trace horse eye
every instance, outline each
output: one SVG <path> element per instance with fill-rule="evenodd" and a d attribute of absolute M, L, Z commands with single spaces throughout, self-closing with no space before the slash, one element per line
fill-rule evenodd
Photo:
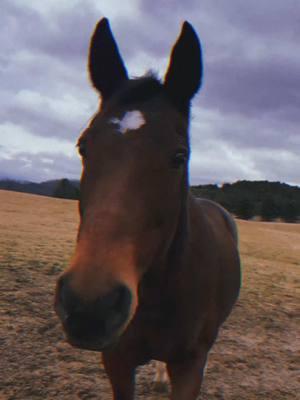
<path fill-rule="evenodd" d="M 82 158 L 86 157 L 86 144 L 83 142 L 82 142 L 78 144 L 78 151 L 81 157 L 84 157 Z"/>
<path fill-rule="evenodd" d="M 172 167 L 174 168 L 178 168 L 186 162 L 188 157 L 187 151 L 183 149 L 179 149 L 172 158 Z"/>

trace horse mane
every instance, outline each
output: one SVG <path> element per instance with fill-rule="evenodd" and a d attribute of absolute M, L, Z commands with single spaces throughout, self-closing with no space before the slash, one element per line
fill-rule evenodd
<path fill-rule="evenodd" d="M 168 92 L 162 82 L 153 71 L 150 71 L 144 75 L 145 76 L 133 78 L 124 82 L 119 91 L 113 96 L 113 103 L 119 106 L 131 107 L 132 106 L 140 105 L 155 98 L 164 98 L 172 104 L 180 113 L 184 118 L 188 120 L 190 108 L 190 102 L 183 99 L 173 99 Z"/>
<path fill-rule="evenodd" d="M 155 74 L 152 71 L 141 77 L 134 78 L 127 81 L 125 83 L 117 93 L 114 97 L 114 101 L 119 105 L 124 106 L 129 106 L 143 103 L 152 99 L 158 96 L 164 92 L 164 86 Z"/>

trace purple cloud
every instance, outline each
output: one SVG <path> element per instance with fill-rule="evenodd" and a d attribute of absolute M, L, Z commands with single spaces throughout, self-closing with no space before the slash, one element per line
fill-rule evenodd
<path fill-rule="evenodd" d="M 180 30 L 182 21 L 189 20 L 198 32 L 202 42 L 205 68 L 204 83 L 201 91 L 194 101 L 191 129 L 193 141 L 192 180 L 207 181 L 208 177 L 214 181 L 257 177 L 287 181 L 300 184 L 293 167 L 300 151 L 299 127 L 300 89 L 300 62 L 298 41 L 300 30 L 296 0 L 266 0 L 253 4 L 247 4 L 243 1 L 219 2 L 189 0 L 185 1 L 173 0 L 166 2 L 141 0 L 136 7 L 116 9 L 115 2 L 90 0 L 72 2 L 34 3 L 22 4 L 17 0 L 4 0 L 1 5 L 2 23 L 0 27 L 1 48 L 0 67 L 2 78 L 0 92 L 0 132 L 1 136 L 0 167 L 13 175 L 22 172 L 20 152 L 11 153 L 9 162 L 4 157 L 8 149 L 6 135 L 15 133 L 5 131 L 3 127 L 16 125 L 33 137 L 62 139 L 74 143 L 81 130 L 98 105 L 97 94 L 90 88 L 86 68 L 86 60 L 90 36 L 98 19 L 104 14 L 111 19 L 111 25 L 131 75 L 156 68 L 162 77 L 167 66 L 170 50 Z M 24 151 L 33 163 L 32 175 L 37 179 L 44 179 L 42 172 L 34 176 L 34 165 L 43 170 L 41 158 L 31 152 L 30 145 L 24 140 Z M 60 173 L 59 177 L 80 174 L 80 166 L 67 169 L 68 155 L 59 172 L 53 167 L 53 174 Z M 50 152 L 49 157 L 57 162 L 57 155 Z M 220 168 L 212 162 L 217 157 L 220 161 Z M 222 149 L 228 151 L 222 162 Z M 40 148 L 42 153 L 48 150 Z M 243 157 L 247 165 L 243 165 Z"/>

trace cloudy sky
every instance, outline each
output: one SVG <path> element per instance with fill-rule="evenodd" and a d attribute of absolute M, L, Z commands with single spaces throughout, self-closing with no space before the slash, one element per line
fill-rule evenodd
<path fill-rule="evenodd" d="M 37 181 L 64 177 L 79 178 L 81 165 L 75 146 L 78 135 L 97 108 L 97 95 L 90 87 L 86 70 L 86 62 L 89 39 L 96 23 L 102 16 L 108 17 L 129 72 L 133 76 L 137 76 L 152 68 L 163 76 L 168 63 L 170 49 L 177 37 L 183 20 L 191 21 L 200 37 L 203 47 L 205 71 L 203 87 L 193 102 L 193 116 L 191 126 L 192 147 L 191 180 L 193 184 L 230 182 L 240 179 L 258 180 L 265 179 L 300 185 L 300 41 L 300 0 L 256 0 L 249 2 L 242 0 L 130 0 L 126 2 L 118 0 L 1 0 L 0 49 L 0 176 Z"/>

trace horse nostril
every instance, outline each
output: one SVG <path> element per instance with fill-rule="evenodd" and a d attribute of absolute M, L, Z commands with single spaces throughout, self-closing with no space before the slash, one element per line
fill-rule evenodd
<path fill-rule="evenodd" d="M 57 283 L 56 294 L 55 305 L 55 309 L 58 315 L 64 323 L 68 319 L 70 315 L 81 310 L 83 306 L 83 304 L 79 297 L 74 293 L 69 284 L 69 276 L 63 276 L 58 279 Z"/>
<path fill-rule="evenodd" d="M 102 299 L 99 299 L 100 303 L 100 309 L 105 308 L 103 315 L 105 315 L 105 328 L 107 333 L 111 332 L 119 327 L 128 319 L 129 315 L 132 298 L 131 291 L 125 286 L 121 285 L 115 289 Z"/>
<path fill-rule="evenodd" d="M 98 298 L 95 303 L 95 311 L 100 313 L 104 315 L 113 312 L 118 312 L 116 313 L 122 312 L 127 309 L 130 305 L 131 301 L 131 294 L 129 290 L 126 286 L 121 285 L 116 288 L 103 297 Z"/>
<path fill-rule="evenodd" d="M 58 314 L 64 325 L 66 332 L 74 338 L 90 340 L 112 335 L 125 323 L 129 316 L 132 297 L 130 290 L 125 285 L 119 285 L 104 296 L 98 297 L 95 301 L 89 302 L 83 301 L 72 289 L 67 278 L 61 277 L 57 284 L 57 298 L 55 307 Z"/>

